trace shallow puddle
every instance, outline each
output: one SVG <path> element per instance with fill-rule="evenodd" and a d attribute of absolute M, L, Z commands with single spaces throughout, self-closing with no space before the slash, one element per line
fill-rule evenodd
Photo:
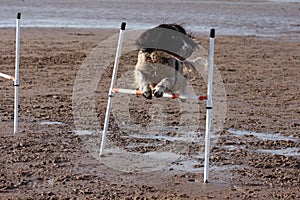
<path fill-rule="evenodd" d="M 65 123 L 56 121 L 39 121 L 41 122 L 37 122 L 37 124 L 42 125 L 67 125 Z"/>
<path fill-rule="evenodd" d="M 86 138 L 89 148 L 89 150 L 95 158 L 99 159 L 103 164 L 116 170 L 135 173 L 141 173 L 159 170 L 164 168 L 168 169 L 189 172 L 203 171 L 204 149 L 204 135 L 196 132 L 179 132 L 169 135 L 164 132 L 167 130 L 178 130 L 178 127 L 166 127 L 160 132 L 158 127 L 154 127 L 154 132 L 147 134 L 140 134 L 144 131 L 136 132 L 135 130 L 132 134 L 128 134 L 121 136 L 127 143 L 122 147 L 118 147 L 108 141 L 104 157 L 99 157 L 98 153 L 102 131 L 100 130 L 75 130 L 75 134 Z M 241 138 L 245 137 L 249 141 L 255 141 L 259 140 L 266 141 L 274 141 L 278 140 L 283 141 L 290 141 L 294 142 L 298 140 L 297 138 L 289 136 L 285 136 L 275 133 L 263 133 L 241 130 L 231 130 L 227 130 L 230 134 L 224 137 L 236 137 Z M 221 149 L 228 150 L 233 150 L 242 149 L 253 152 L 289 156 L 300 156 L 299 148 L 295 147 L 291 147 L 283 149 L 247 149 L 245 145 L 239 145 L 231 144 L 222 146 Z M 211 166 L 211 170 L 216 171 L 224 171 L 243 167 L 238 165 L 223 165 L 221 166 Z M 143 148 L 148 149 L 144 152 Z M 192 145 L 192 149 L 188 148 Z M 198 150 L 194 151 L 196 147 Z"/>
<path fill-rule="evenodd" d="M 258 149 L 255 151 L 268 154 L 281 155 L 288 156 L 292 156 L 299 157 L 300 155 L 300 149 L 296 147 L 288 147 L 290 148 L 282 149 L 273 150 L 267 149 Z"/>
<path fill-rule="evenodd" d="M 153 152 L 143 153 L 128 152 L 120 148 L 109 148 L 105 150 L 105 156 L 98 159 L 106 165 L 116 170 L 128 172 L 138 173 L 154 171 L 163 168 L 176 160 L 180 158 L 180 156 L 176 154 L 168 152 Z"/>
<path fill-rule="evenodd" d="M 94 135 L 102 134 L 102 131 L 100 130 L 97 131 L 97 130 L 92 131 L 94 130 L 76 130 L 74 131 L 75 135 L 83 136 Z"/>
<path fill-rule="evenodd" d="M 290 141 L 288 140 L 295 141 L 300 139 L 290 136 L 284 136 L 280 134 L 276 133 L 269 133 L 257 132 L 241 130 L 237 130 L 229 129 L 228 132 L 238 137 L 251 136 L 253 136 L 259 140 L 273 140 L 271 141 L 277 140 L 279 140 Z"/>
<path fill-rule="evenodd" d="M 299 139 L 291 136 L 286 136 L 276 133 L 268 133 L 258 132 L 239 130 L 232 130 L 231 128 L 228 132 L 233 135 L 237 137 L 247 137 L 247 140 L 251 140 L 274 141 L 288 141 L 299 142 Z M 277 149 L 256 149 L 255 152 L 270 154 L 288 156 L 300 156 L 300 149 L 297 147 L 287 147 L 289 148 Z M 238 145 L 230 145 L 226 146 L 223 146 L 222 148 L 231 150 L 240 149 L 246 149 L 242 147 L 244 146 Z"/>

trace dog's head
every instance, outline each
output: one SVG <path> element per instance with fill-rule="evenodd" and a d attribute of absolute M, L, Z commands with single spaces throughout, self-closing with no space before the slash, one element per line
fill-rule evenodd
<path fill-rule="evenodd" d="M 161 24 L 161 25 L 146 31 L 138 38 L 137 43 L 139 48 L 149 52 L 156 50 L 160 50 L 165 51 L 173 55 L 179 59 L 184 60 L 190 56 L 197 47 L 197 44 L 185 30 L 181 25 L 175 24 Z"/>

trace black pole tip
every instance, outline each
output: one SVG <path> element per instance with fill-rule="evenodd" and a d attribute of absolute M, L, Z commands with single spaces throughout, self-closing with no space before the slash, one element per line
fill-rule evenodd
<path fill-rule="evenodd" d="M 122 22 L 121 26 L 121 30 L 125 30 L 126 24 L 126 22 Z"/>
<path fill-rule="evenodd" d="M 211 38 L 215 38 L 215 29 L 212 28 L 210 31 L 210 36 Z"/>
<path fill-rule="evenodd" d="M 19 13 L 21 12 L 17 13 L 17 19 L 21 19 L 21 13 Z"/>

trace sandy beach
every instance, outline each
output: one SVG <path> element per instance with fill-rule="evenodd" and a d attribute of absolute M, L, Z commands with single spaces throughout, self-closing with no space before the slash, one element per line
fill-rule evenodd
<path fill-rule="evenodd" d="M 284 40 L 273 40 L 257 37 L 217 36 L 216 41 L 215 63 L 222 76 L 227 93 L 227 109 L 226 120 L 217 142 L 212 147 L 210 184 L 206 185 L 202 183 L 203 175 L 203 159 L 199 158 L 192 166 L 192 171 L 177 170 L 167 165 L 161 169 L 145 173 L 131 173 L 115 170 L 95 158 L 87 148 L 86 137 L 75 135 L 72 111 L 72 92 L 77 71 L 87 56 L 101 41 L 118 32 L 118 30 L 24 28 L 22 32 L 20 74 L 21 85 L 20 90 L 20 134 L 12 135 L 13 117 L 13 87 L 11 83 L 1 79 L 1 174 L 1 198 L 29 199 L 33 196 L 38 199 L 96 198 L 105 199 L 217 199 L 238 199 L 245 198 L 268 199 L 297 199 L 299 195 L 299 94 L 299 42 Z M 13 74 L 13 70 L 10 66 L 14 64 L 14 29 L 1 29 L 1 60 L 3 73 Z M 103 74 L 101 81 L 97 88 L 97 115 L 102 127 L 104 119 L 111 69 Z M 147 109 L 134 104 L 161 104 L 160 100 L 146 101 L 134 96 L 129 99 L 138 111 L 131 114 L 138 122 L 147 124 Z M 111 123 L 109 128 L 114 134 L 110 140 L 116 145 L 123 148 L 129 145 L 127 140 L 121 137 L 124 132 L 116 123 Z M 180 114 L 173 102 L 164 102 L 164 108 L 168 111 L 168 122 L 176 123 Z M 120 75 L 136 62 L 136 52 L 132 52 L 121 59 Z M 157 143 L 166 143 L 164 140 L 150 140 L 150 149 L 136 148 L 132 151 L 143 153 L 157 150 Z M 198 35 L 196 40 L 208 49 L 208 36 Z M 187 143 L 191 155 L 200 148 L 195 145 Z M 243 134 L 236 134 L 235 130 L 247 131 Z M 264 139 L 255 133 L 265 133 Z M 169 111 L 175 109 L 175 115 Z M 282 136 L 274 139 L 273 135 Z M 195 87 L 206 87 L 200 86 L 195 83 Z M 201 117 L 202 125 L 205 119 Z M 292 155 L 287 152 L 291 149 Z"/>
<path fill-rule="evenodd" d="M 203 184 L 203 134 L 205 127 L 205 106 L 197 102 L 183 101 L 171 99 L 157 99 L 147 100 L 139 96 L 116 96 L 109 129 L 106 156 L 102 159 L 96 156 L 102 135 L 98 128 L 103 127 L 113 63 L 110 55 L 114 56 L 119 28 L 56 28 L 26 27 L 21 30 L 19 119 L 19 134 L 13 135 L 13 100 L 14 96 L 13 83 L 0 78 L 0 155 L 0 199 L 196 199 L 300 199 L 299 177 L 300 169 L 299 135 L 300 119 L 300 69 L 300 42 L 295 35 L 295 29 L 281 37 L 273 36 L 217 34 L 215 42 L 215 107 L 211 153 L 210 183 Z M 0 72 L 13 75 L 15 54 L 15 28 L 0 28 Z M 124 51 L 121 57 L 117 81 L 118 87 L 132 82 L 131 74 L 137 59 L 137 49 L 127 51 L 128 43 L 125 43 Z M 206 81 L 200 72 L 188 83 L 197 95 L 206 91 Z M 203 57 L 207 57 L 209 46 L 209 35 L 196 31 L 195 40 L 201 45 Z M 77 87 L 85 84 L 91 85 L 85 88 Z M 87 77 L 83 72 L 90 72 Z M 294 8 L 296 14 L 300 11 Z M 97 77 L 100 70 L 102 75 Z"/>

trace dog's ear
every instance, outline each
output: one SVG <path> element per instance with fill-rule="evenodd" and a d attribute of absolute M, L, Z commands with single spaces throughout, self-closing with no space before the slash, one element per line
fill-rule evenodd
<path fill-rule="evenodd" d="M 154 49 L 166 51 L 184 60 L 192 54 L 197 47 L 197 43 L 191 38 L 187 35 L 185 29 L 179 25 L 169 24 L 163 24 L 159 26 L 152 29 L 148 30 L 141 34 L 137 41 L 137 46 L 141 49 L 149 49 L 153 50 Z"/>
<path fill-rule="evenodd" d="M 159 31 L 159 29 L 154 28 L 149 30 L 148 30 L 142 33 L 140 37 L 138 38 L 137 42 L 137 46 L 141 49 L 153 48 L 159 46 L 159 43 L 161 39 L 161 32 L 163 31 Z"/>
<path fill-rule="evenodd" d="M 182 25 L 174 23 L 175 24 L 161 24 L 155 28 L 163 28 L 176 31 L 183 34 L 184 36 L 181 38 L 184 39 L 187 44 L 193 49 L 190 50 L 194 50 L 198 48 L 198 45 L 193 39 L 192 33 L 188 33 Z M 183 36 L 180 34 L 174 37 L 181 36 Z"/>

